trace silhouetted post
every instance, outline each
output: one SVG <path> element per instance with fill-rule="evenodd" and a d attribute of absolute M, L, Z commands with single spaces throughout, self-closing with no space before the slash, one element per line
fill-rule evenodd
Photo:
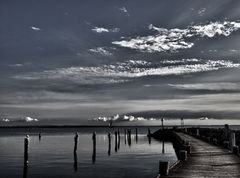
<path fill-rule="evenodd" d="M 230 135 L 230 137 L 231 149 L 233 149 L 233 148 L 236 144 L 235 132 L 233 130 Z"/>
<path fill-rule="evenodd" d="M 148 136 L 148 140 L 150 146 L 151 144 L 151 136 Z"/>
<path fill-rule="evenodd" d="M 96 132 L 93 132 L 92 138 L 93 142 L 93 150 L 92 159 L 92 163 L 95 164 L 96 156 Z"/>
<path fill-rule="evenodd" d="M 112 133 L 108 132 L 108 155 L 111 155 L 111 134 Z"/>
<path fill-rule="evenodd" d="M 41 133 L 40 131 L 38 137 L 39 135 L 39 142 L 41 139 Z"/>
<path fill-rule="evenodd" d="M 120 131 L 118 129 L 118 151 L 120 148 Z"/>
<path fill-rule="evenodd" d="M 164 120 L 165 119 L 161 118 L 162 126 L 162 130 L 164 130 L 164 125 L 163 124 Z"/>
<path fill-rule="evenodd" d="M 232 152 L 237 155 L 239 154 L 239 147 L 235 145 L 234 147 L 233 145 Z"/>
<path fill-rule="evenodd" d="M 135 128 L 136 140 L 136 144 L 138 141 L 138 130 L 139 129 Z"/>
<path fill-rule="evenodd" d="M 179 155 L 181 161 L 186 161 L 187 159 L 187 151 L 183 150 L 180 150 Z"/>
<path fill-rule="evenodd" d="M 131 129 L 128 129 L 128 145 L 131 146 Z"/>
<path fill-rule="evenodd" d="M 225 141 L 223 142 L 224 148 L 230 149 L 229 148 L 229 141 Z"/>
<path fill-rule="evenodd" d="M 118 139 L 118 134 L 115 130 L 115 152 L 117 152 L 118 141 L 117 137 Z"/>
<path fill-rule="evenodd" d="M 29 135 L 26 135 L 25 139 L 24 140 L 24 164 L 28 164 L 28 157 L 29 143 Z"/>
<path fill-rule="evenodd" d="M 162 142 L 162 152 L 164 155 L 165 151 L 165 144 L 163 140 Z"/>
<path fill-rule="evenodd" d="M 160 176 L 167 176 L 169 173 L 169 167 L 170 163 L 168 162 L 163 162 L 159 161 L 159 172 Z"/>
<path fill-rule="evenodd" d="M 77 154 L 74 150 L 74 171 L 77 172 L 78 168 L 78 162 L 77 158 Z"/>
<path fill-rule="evenodd" d="M 148 128 L 148 132 L 147 136 L 150 137 L 151 136 L 151 132 L 150 128 Z"/>
<path fill-rule="evenodd" d="M 75 141 L 74 146 L 74 152 L 76 152 L 77 151 L 78 139 L 79 136 L 77 132 L 76 131 L 74 138 L 74 143 Z"/>
<path fill-rule="evenodd" d="M 200 136 L 198 127 L 196 130 L 196 136 L 199 137 Z"/>
<path fill-rule="evenodd" d="M 224 128 L 225 139 L 228 140 L 229 136 L 229 126 L 230 125 L 226 124 L 225 123 Z"/>

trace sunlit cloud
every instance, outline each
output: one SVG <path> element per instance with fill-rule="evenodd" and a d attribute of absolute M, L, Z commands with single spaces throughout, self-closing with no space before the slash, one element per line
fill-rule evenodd
<path fill-rule="evenodd" d="M 207 90 L 220 91 L 224 90 L 235 91 L 239 91 L 240 89 L 240 83 L 224 82 L 220 82 L 216 83 L 201 83 L 185 84 L 170 84 L 168 85 L 174 88 L 186 90 Z"/>
<path fill-rule="evenodd" d="M 182 75 L 195 73 L 199 72 L 214 71 L 225 68 L 240 68 L 240 63 L 233 63 L 232 61 L 218 60 L 189 59 L 183 59 L 181 60 L 177 60 L 174 62 L 167 60 L 163 60 L 157 63 L 150 62 L 138 60 L 131 60 L 124 62 L 119 62 L 111 64 L 94 67 L 77 67 L 59 68 L 52 70 L 47 70 L 40 72 L 35 72 L 27 74 L 15 76 L 14 78 L 18 79 L 27 80 L 68 80 L 77 83 L 90 84 L 113 83 L 120 83 L 125 82 L 131 79 L 136 78 L 147 76 L 159 76 L 178 75 Z"/>
<path fill-rule="evenodd" d="M 103 32 L 107 33 L 111 32 L 115 33 L 120 31 L 120 29 L 119 28 L 115 28 L 109 29 L 101 27 L 95 27 L 91 30 L 94 32 L 99 33 L 105 33 Z"/>
<path fill-rule="evenodd" d="M 149 25 L 149 29 L 158 32 L 154 35 L 142 36 L 138 36 L 134 38 L 127 38 L 123 40 L 119 41 L 113 41 L 112 43 L 119 46 L 127 48 L 134 49 L 144 52 L 166 52 L 170 51 L 171 52 L 175 52 L 181 49 L 188 49 L 194 47 L 194 42 L 190 40 L 194 37 L 206 37 L 211 38 L 217 35 L 229 36 L 232 32 L 237 31 L 240 27 L 240 22 L 232 22 L 226 21 L 224 22 L 211 22 L 207 24 L 190 26 L 185 29 L 181 29 L 175 28 L 174 29 L 158 28 L 151 24 Z"/>
<path fill-rule="evenodd" d="M 41 29 L 35 26 L 31 26 L 30 28 L 35 31 L 40 31 Z"/>
<path fill-rule="evenodd" d="M 112 54 L 112 53 L 108 51 L 108 50 L 103 47 L 96 47 L 98 48 L 93 48 L 88 50 L 91 51 L 91 52 L 100 54 L 104 56 L 111 56 Z"/>

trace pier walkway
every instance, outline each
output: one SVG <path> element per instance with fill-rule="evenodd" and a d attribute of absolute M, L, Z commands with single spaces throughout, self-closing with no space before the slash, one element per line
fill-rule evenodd
<path fill-rule="evenodd" d="M 173 169 L 168 177 L 173 178 L 230 178 L 240 178 L 240 158 L 232 153 L 228 150 L 211 144 L 183 133 L 176 133 L 182 138 L 191 142 L 192 149 L 191 154 L 186 162 L 181 163 Z"/>

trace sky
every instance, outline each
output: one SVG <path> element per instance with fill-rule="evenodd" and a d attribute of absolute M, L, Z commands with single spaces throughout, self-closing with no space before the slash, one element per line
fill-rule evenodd
<path fill-rule="evenodd" d="M 240 1 L 236 0 L 200 0 L 73 0 L 0 0 L 0 113 L 0 117 L 16 117 L 29 116 L 37 118 L 76 118 L 82 120 L 102 116 L 111 116 L 117 114 L 135 114 L 140 116 L 153 117 L 200 117 L 204 116 L 218 118 L 237 119 L 240 113 L 240 58 Z"/>

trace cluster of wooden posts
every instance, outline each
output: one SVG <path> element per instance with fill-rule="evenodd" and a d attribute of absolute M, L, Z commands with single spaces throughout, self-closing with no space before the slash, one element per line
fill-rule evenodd
<path fill-rule="evenodd" d="M 29 161 L 28 162 L 29 155 L 28 157 L 29 151 L 29 135 L 26 135 L 25 139 L 24 137 L 24 167 L 27 169 Z M 77 153 L 79 137 L 79 135 L 76 131 L 74 138 L 74 146 L 73 150 L 74 156 L 74 168 L 76 172 L 77 170 Z M 125 144 L 127 144 L 130 146 L 131 146 L 132 140 L 132 130 L 130 129 L 124 129 L 124 132 Z M 94 164 L 96 160 L 96 132 L 93 132 L 92 137 L 93 146 L 92 163 Z M 120 131 L 118 130 L 114 132 L 115 138 L 115 152 L 119 152 L 118 151 L 120 148 Z M 110 132 L 107 133 L 108 141 L 108 155 L 111 155 L 111 141 L 112 137 Z M 138 130 L 139 129 L 135 128 L 135 136 L 136 144 L 138 141 Z M 151 139 L 150 135 L 151 133 L 150 129 L 148 129 L 148 136 L 149 144 L 151 144 Z M 43 134 L 39 133 L 39 140 L 41 140 L 42 135 Z M 24 172 L 26 172 L 25 170 Z"/>

